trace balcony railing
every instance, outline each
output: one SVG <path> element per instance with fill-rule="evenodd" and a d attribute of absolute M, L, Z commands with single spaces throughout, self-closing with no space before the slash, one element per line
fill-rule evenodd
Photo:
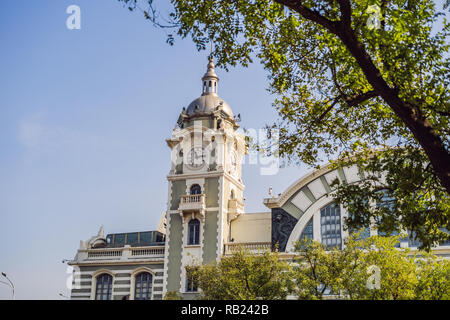
<path fill-rule="evenodd" d="M 181 202 L 184 203 L 201 203 L 204 199 L 204 194 L 197 194 L 193 195 L 185 195 L 181 196 Z"/>
<path fill-rule="evenodd" d="M 164 256 L 164 247 L 162 248 L 155 248 L 137 249 L 133 249 L 131 250 L 132 254 L 132 257 L 143 257 L 160 256 Z"/>
<path fill-rule="evenodd" d="M 164 258 L 165 248 L 164 246 L 144 247 L 132 247 L 128 245 L 121 248 L 108 248 L 94 249 L 78 250 L 78 262 L 85 262 L 104 260 L 113 260 L 117 261 L 124 260 L 145 259 L 150 258 Z"/>
<path fill-rule="evenodd" d="M 245 243 L 229 243 L 225 244 L 225 254 L 232 254 L 241 250 L 254 254 L 262 253 L 266 251 L 271 251 L 271 242 L 247 242 Z"/>
<path fill-rule="evenodd" d="M 193 195 L 182 195 L 180 198 L 179 210 L 184 212 L 191 211 L 203 211 L 205 208 L 205 195 L 203 194 L 197 194 Z"/>
<path fill-rule="evenodd" d="M 122 250 L 105 250 L 91 249 L 93 250 L 88 250 L 87 255 L 88 253 L 88 259 L 119 259 L 122 255 Z"/>

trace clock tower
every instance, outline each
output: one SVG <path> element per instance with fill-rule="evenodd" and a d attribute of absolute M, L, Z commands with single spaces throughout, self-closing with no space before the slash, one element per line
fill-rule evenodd
<path fill-rule="evenodd" d="M 185 267 L 218 262 L 223 254 L 224 245 L 230 241 L 230 223 L 244 212 L 243 197 L 244 188 L 241 172 L 243 155 L 247 153 L 247 146 L 243 135 L 237 131 L 239 127 L 230 107 L 218 94 L 219 79 L 215 72 L 213 60 L 209 59 L 207 71 L 202 78 L 202 95 L 183 108 L 170 138 L 165 140 L 171 150 L 171 169 L 168 175 L 168 199 L 166 215 L 166 248 L 164 266 L 164 278 L 163 295 L 167 292 L 177 292 L 185 298 L 195 298 L 197 289 Z"/>

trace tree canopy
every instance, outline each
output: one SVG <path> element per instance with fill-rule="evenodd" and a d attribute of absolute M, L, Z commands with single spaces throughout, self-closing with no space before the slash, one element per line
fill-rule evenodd
<path fill-rule="evenodd" d="M 296 248 L 299 258 L 296 259 L 297 265 L 293 273 L 298 285 L 295 294 L 301 299 L 323 299 L 325 292 L 339 298 L 359 300 L 377 300 L 420 299 L 448 299 L 450 292 L 450 261 L 424 252 L 413 253 L 408 249 L 399 249 L 399 236 L 387 237 L 375 236 L 364 239 L 360 238 L 360 233 L 355 233 L 347 240 L 343 249 L 332 248 L 328 249 L 320 243 L 306 239 L 297 243 Z"/>
<path fill-rule="evenodd" d="M 346 222 L 351 227 L 356 228 L 373 223 L 373 216 L 379 227 L 393 233 L 408 228 L 421 243 L 424 249 L 450 238 L 445 229 L 450 229 L 450 125 L 448 38 L 450 27 L 443 13 L 449 3 L 438 9 L 432 0 L 239 0 L 171 0 L 173 8 L 167 17 L 162 17 L 151 1 L 121 0 L 131 11 L 139 7 L 147 19 L 157 26 L 168 30 L 168 42 L 173 45 L 176 35 L 183 38 L 190 37 L 201 51 L 212 41 L 217 65 L 226 69 L 238 65 L 246 66 L 258 59 L 267 71 L 270 91 L 274 96 L 274 106 L 280 114 L 279 122 L 269 125 L 280 130 L 280 154 L 290 159 L 317 166 L 325 160 L 338 159 L 334 164 L 338 167 L 351 163 L 357 163 L 368 180 L 363 186 L 341 184 L 335 200 L 350 208 L 353 217 Z M 355 210 L 379 199 L 381 190 L 387 190 L 394 199 L 389 207 L 392 213 L 375 205 L 369 210 Z M 379 173 L 388 178 L 382 180 Z"/>
<path fill-rule="evenodd" d="M 231 257 L 225 257 L 221 259 L 218 265 L 213 264 L 196 267 L 188 267 L 188 272 L 192 273 L 201 289 L 201 298 L 211 300 L 269 300 L 286 299 L 287 295 L 291 292 L 293 283 L 291 279 L 290 268 L 286 261 L 282 261 L 279 257 L 277 253 L 264 252 L 259 255 L 251 255 L 244 251 L 239 251 L 234 253 Z"/>
<path fill-rule="evenodd" d="M 418 299 L 437 300 L 450 298 L 450 261 L 424 252 L 413 253 L 408 249 L 398 249 L 399 237 L 384 237 L 376 236 L 365 239 L 360 239 L 360 233 L 356 233 L 349 238 L 342 249 L 334 248 L 327 248 L 321 243 L 306 239 L 296 243 L 295 252 L 286 257 L 282 254 L 266 252 L 257 255 L 244 251 L 238 251 L 229 256 L 224 256 L 218 264 L 187 267 L 188 272 L 192 272 L 200 289 L 200 298 L 216 300 L 255 299 L 284 299 L 288 296 L 309 300 L 321 300 L 331 295 L 340 299 L 367 300 L 379 300 Z"/>

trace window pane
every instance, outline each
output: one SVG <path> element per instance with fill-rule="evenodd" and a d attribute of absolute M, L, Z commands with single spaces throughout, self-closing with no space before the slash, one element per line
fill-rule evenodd
<path fill-rule="evenodd" d="M 138 274 L 135 279 L 135 300 L 149 300 L 151 299 L 152 289 L 152 276 L 150 273 L 144 272 L 139 274 Z"/>
<path fill-rule="evenodd" d="M 342 245 L 341 236 L 340 211 L 340 207 L 333 204 L 331 204 L 321 210 L 321 233 L 322 243 L 328 248 L 335 247 L 339 247 L 340 250 Z"/>
<path fill-rule="evenodd" d="M 96 279 L 96 297 L 95 295 L 96 300 L 109 300 L 111 299 L 112 289 L 112 276 L 108 274 L 100 274 Z"/>
<path fill-rule="evenodd" d="M 199 244 L 200 224 L 199 220 L 195 219 L 192 220 L 191 219 L 188 225 L 188 244 L 191 245 Z"/>
<path fill-rule="evenodd" d="M 313 219 L 311 216 L 311 218 L 306 225 L 303 230 L 300 236 L 300 240 L 307 239 L 313 239 Z"/>
<path fill-rule="evenodd" d="M 119 246 L 123 246 L 125 243 L 125 234 L 115 234 L 114 239 L 114 245 Z"/>
<path fill-rule="evenodd" d="M 141 232 L 140 235 L 140 243 L 142 244 L 146 244 L 151 242 L 151 233 L 149 232 Z"/>
<path fill-rule="evenodd" d="M 198 291 L 197 286 L 194 280 L 194 277 L 187 274 L 186 277 L 186 292 L 196 292 Z"/>
<path fill-rule="evenodd" d="M 134 245 L 138 243 L 138 233 L 128 233 L 127 235 L 127 239 L 126 243 L 132 245 Z"/>

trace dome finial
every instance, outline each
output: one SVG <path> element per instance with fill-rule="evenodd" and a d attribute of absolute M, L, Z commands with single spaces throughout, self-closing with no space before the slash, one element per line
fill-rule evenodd
<path fill-rule="evenodd" d="M 207 66 L 207 71 L 202 78 L 202 84 L 203 86 L 202 95 L 211 94 L 216 94 L 217 96 L 218 87 L 218 83 L 219 79 L 215 72 L 215 66 L 211 55 L 209 58 L 209 62 Z"/>
<path fill-rule="evenodd" d="M 214 68 L 215 68 L 212 56 L 209 56 L 208 59 L 207 71 L 202 78 L 202 86 L 203 88 L 201 96 L 193 101 L 189 104 L 186 110 L 186 115 L 190 117 L 197 114 L 202 115 L 208 114 L 212 114 L 216 111 L 218 106 L 221 105 L 224 113 L 225 113 L 231 118 L 233 118 L 233 113 L 229 105 L 218 96 L 218 84 L 219 78 L 216 74 Z"/>

